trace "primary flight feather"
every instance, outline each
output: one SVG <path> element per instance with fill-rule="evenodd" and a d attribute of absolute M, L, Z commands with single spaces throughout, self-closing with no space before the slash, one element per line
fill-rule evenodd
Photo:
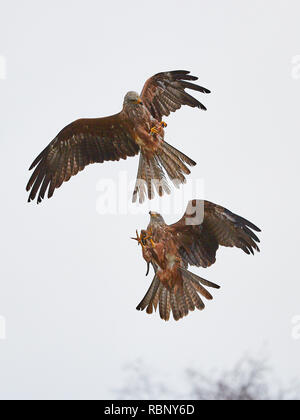
<path fill-rule="evenodd" d="M 39 204 L 45 196 L 52 197 L 56 189 L 90 164 L 108 161 L 116 161 L 140 154 L 140 160 L 138 169 L 137 180 L 133 195 L 133 200 L 143 202 L 147 194 L 149 199 L 154 198 L 153 183 L 160 196 L 170 191 L 165 174 L 169 177 L 176 186 L 185 182 L 185 176 L 191 172 L 188 166 L 195 166 L 194 161 L 164 141 L 164 129 L 166 125 L 162 120 L 162 116 L 167 116 L 184 105 L 195 107 L 205 110 L 205 106 L 187 92 L 186 88 L 203 93 L 211 93 L 206 89 L 191 82 L 199 79 L 186 71 L 181 70 L 159 73 L 147 80 L 140 96 L 135 92 L 128 92 L 124 99 L 123 108 L 120 113 L 108 117 L 92 119 L 80 119 L 65 127 L 39 155 L 31 165 L 30 170 L 34 170 L 26 188 L 29 193 L 29 202 L 37 198 Z"/>
<path fill-rule="evenodd" d="M 219 286 L 204 279 L 187 270 L 189 265 L 206 268 L 215 263 L 217 249 L 221 246 L 239 248 L 247 254 L 254 254 L 254 250 L 260 252 L 257 244 L 261 241 L 253 231 L 260 232 L 259 228 L 249 221 L 216 204 L 201 200 L 194 200 L 189 202 L 186 213 L 177 223 L 168 226 L 161 215 L 150 211 L 150 223 L 147 228 L 137 235 L 136 239 L 142 247 L 143 256 L 148 266 L 147 275 L 151 264 L 154 270 L 155 275 L 152 283 L 142 302 L 138 305 L 137 310 L 145 310 L 150 314 L 159 307 L 160 318 L 168 322 L 172 311 L 174 319 L 178 321 L 196 308 L 202 311 L 205 307 L 203 297 L 210 300 L 214 297 L 204 287 L 219 288 Z"/>

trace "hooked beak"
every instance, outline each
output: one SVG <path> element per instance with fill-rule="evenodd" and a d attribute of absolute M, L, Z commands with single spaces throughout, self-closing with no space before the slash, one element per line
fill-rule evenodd
<path fill-rule="evenodd" d="M 138 104 L 143 105 L 142 99 L 139 97 L 136 102 Z"/>

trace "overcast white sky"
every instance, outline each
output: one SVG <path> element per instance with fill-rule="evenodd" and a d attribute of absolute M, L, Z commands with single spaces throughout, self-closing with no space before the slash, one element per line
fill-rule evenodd
<path fill-rule="evenodd" d="M 232 366 L 246 353 L 254 355 L 263 351 L 270 356 L 276 375 L 285 382 L 300 374 L 300 340 L 292 339 L 292 319 L 300 314 L 299 247 L 299 198 L 300 10 L 299 1 L 288 0 L 136 1 L 1 1 L 0 34 L 0 59 L 1 219 L 0 316 L 5 317 L 7 339 L 0 341 L 0 398 L 115 398 L 114 390 L 123 381 L 123 366 L 140 359 L 174 385 L 176 376 L 187 366 L 193 365 L 204 371 Z M 238 250 L 226 249 L 219 251 L 217 263 L 211 269 L 197 269 L 193 271 L 222 286 L 204 312 L 195 312 L 179 323 L 161 321 L 158 314 L 150 316 L 134 310 L 148 288 L 151 279 L 144 277 L 146 268 L 139 249 L 129 237 L 148 224 L 147 204 L 137 217 L 130 206 L 128 215 L 101 215 L 96 211 L 101 193 L 97 189 L 103 180 L 112 179 L 116 184 L 122 171 L 132 180 L 136 175 L 138 159 L 92 166 L 63 186 L 52 199 L 39 206 L 28 204 L 25 186 L 29 176 L 28 167 L 36 156 L 66 124 L 77 118 L 109 115 L 120 110 L 124 94 L 129 90 L 141 91 L 145 79 L 161 70 L 187 69 L 198 75 L 201 84 L 212 90 L 212 95 L 199 97 L 209 109 L 207 113 L 188 108 L 179 111 L 167 119 L 166 140 L 196 160 L 198 164 L 193 170 L 186 188 L 186 199 L 195 198 L 189 191 L 198 179 L 205 188 L 205 198 L 222 205 L 252 221 L 263 229 L 260 255 L 249 257 Z M 182 191 L 174 192 L 164 203 L 176 200 L 182 204 Z M 179 215 L 168 214 L 165 221 L 174 222 Z"/>

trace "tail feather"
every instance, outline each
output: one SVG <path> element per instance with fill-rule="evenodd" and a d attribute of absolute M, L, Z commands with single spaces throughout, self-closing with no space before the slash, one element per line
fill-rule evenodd
<path fill-rule="evenodd" d="M 203 310 L 205 309 L 205 305 L 204 303 L 196 291 L 193 285 L 189 280 L 185 279 L 183 279 L 183 287 L 186 293 L 189 294 L 189 295 L 193 302 L 195 306 L 198 310 Z"/>
<path fill-rule="evenodd" d="M 204 279 L 191 272 L 186 269 L 182 267 L 180 267 L 181 272 L 187 275 L 192 277 L 195 282 L 200 283 L 205 286 L 217 289 L 220 289 L 220 286 L 214 283 Z"/>
<path fill-rule="evenodd" d="M 166 313 L 165 321 L 168 321 L 170 319 L 171 309 L 171 301 L 170 292 L 168 289 L 167 292 Z"/>
<path fill-rule="evenodd" d="M 194 273 L 190 273 L 189 271 L 185 270 L 184 273 L 184 279 L 188 279 L 191 281 L 192 285 L 196 291 L 197 291 L 208 300 L 212 300 L 213 298 L 211 294 L 202 286 L 198 280 L 193 277 L 198 277 L 192 274 Z"/>
<path fill-rule="evenodd" d="M 177 156 L 177 157 L 190 166 L 196 166 L 196 162 L 174 147 L 169 144 L 165 141 L 164 142 L 164 147 L 170 151 Z"/>
<path fill-rule="evenodd" d="M 155 154 L 151 157 L 145 156 L 141 150 L 136 184 L 133 195 L 133 202 L 136 202 L 138 197 L 141 204 L 144 201 L 147 195 L 150 200 L 154 198 L 154 191 L 151 183 L 155 183 L 155 188 L 161 197 L 165 193 L 170 194 L 170 188 L 166 179 L 165 172 L 176 187 L 186 182 L 185 174 L 186 175 L 190 174 L 190 169 L 185 165 L 193 166 L 197 165 L 194 161 L 172 146 L 165 142 L 163 142 Z"/>
<path fill-rule="evenodd" d="M 139 194 L 139 200 L 141 204 L 145 199 L 146 191 L 146 181 L 145 166 L 143 154 L 141 152 L 140 156 L 138 169 L 137 178 L 133 194 L 133 202 L 137 202 L 136 201 Z"/>
<path fill-rule="evenodd" d="M 158 158 L 156 157 L 158 156 L 154 156 L 153 160 L 151 162 L 153 168 L 155 180 L 154 181 L 154 185 L 159 195 L 159 196 L 163 196 L 164 192 L 168 193 L 169 195 L 171 191 L 167 181 L 165 177 L 165 175 Z"/>
<path fill-rule="evenodd" d="M 188 175 L 191 173 L 191 172 L 179 157 L 177 157 L 175 153 L 170 150 L 166 147 L 164 147 L 164 153 L 172 162 L 175 167 L 176 165 L 177 170 L 181 171 Z"/>
<path fill-rule="evenodd" d="M 157 291 L 154 296 L 153 301 L 153 306 L 155 311 L 156 311 L 160 302 L 160 297 L 163 290 L 163 286 L 161 282 L 159 285 L 159 287 Z"/>
<path fill-rule="evenodd" d="M 174 291 L 173 289 L 170 293 L 170 300 L 173 316 L 176 322 L 177 321 L 182 318 L 179 310 L 177 301 L 175 295 Z"/>
<path fill-rule="evenodd" d="M 166 320 L 167 316 L 167 296 L 168 292 L 166 288 L 163 287 L 160 294 L 159 301 L 159 307 L 160 317 L 165 320 Z"/>
<path fill-rule="evenodd" d="M 155 276 L 145 296 L 136 309 L 142 311 L 151 304 L 152 307 L 152 301 L 159 287 L 160 283 L 159 279 Z"/>
<path fill-rule="evenodd" d="M 193 285 L 196 290 L 197 291 L 204 297 L 208 300 L 213 300 L 213 296 L 200 284 L 193 279 L 192 280 Z"/>
<path fill-rule="evenodd" d="M 152 180 L 154 177 L 153 171 L 152 170 L 151 161 L 147 158 L 144 157 L 145 165 L 144 164 L 145 170 L 146 182 L 148 195 L 148 199 L 151 200 L 153 197 L 152 184 Z"/>
<path fill-rule="evenodd" d="M 189 312 L 188 307 L 185 300 L 184 295 L 184 291 L 180 291 L 182 292 L 177 292 L 176 297 L 178 305 L 180 311 L 181 317 L 182 318 L 188 315 Z"/>
<path fill-rule="evenodd" d="M 193 311 L 195 310 L 195 306 L 192 299 L 191 298 L 189 294 L 189 292 L 188 294 L 185 288 L 184 290 L 184 294 L 185 300 L 189 309 L 189 311 Z"/>
<path fill-rule="evenodd" d="M 160 161 L 170 180 L 171 180 L 173 184 L 177 189 L 180 184 L 184 184 L 186 181 L 185 177 L 180 169 L 167 155 L 163 154 L 159 156 Z"/>
<path fill-rule="evenodd" d="M 153 309 L 156 311 L 158 307 L 161 320 L 169 321 L 171 311 L 176 322 L 187 315 L 190 311 L 194 311 L 195 309 L 202 310 L 206 307 L 199 294 L 208 300 L 212 300 L 213 298 L 211 294 L 205 289 L 203 285 L 214 288 L 219 288 L 219 286 L 201 278 L 181 267 L 180 269 L 182 280 L 182 287 L 178 288 L 177 292 L 160 282 L 157 276 L 154 277 L 153 281 L 144 298 L 137 308 L 137 310 L 143 310 L 147 307 L 147 313 L 149 314 L 153 313 Z"/>

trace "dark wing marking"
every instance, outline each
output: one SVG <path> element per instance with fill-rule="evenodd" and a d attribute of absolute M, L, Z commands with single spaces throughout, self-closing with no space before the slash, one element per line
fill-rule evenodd
<path fill-rule="evenodd" d="M 207 201 L 197 200 L 192 200 L 189 204 L 186 212 L 181 220 L 169 227 L 178 246 L 179 251 L 185 263 L 197 266 L 207 267 L 213 264 L 216 259 L 216 253 L 220 245 L 228 247 L 236 247 L 241 249 L 248 254 L 254 254 L 254 250 L 259 252 L 259 248 L 257 244 L 260 240 L 253 231 L 260 232 L 259 228 L 247 220 L 237 215 L 222 207 Z"/>
<path fill-rule="evenodd" d="M 189 89 L 203 93 L 211 93 L 208 89 L 190 82 L 198 80 L 197 77 L 190 75 L 190 71 L 180 70 L 177 71 L 163 72 L 155 75 L 147 80 L 142 91 L 141 96 L 144 104 L 148 109 L 154 118 L 161 122 L 162 116 L 168 116 L 170 112 L 174 112 L 179 109 L 183 105 L 187 105 L 191 107 L 197 107 L 206 111 L 206 107 L 184 90 Z"/>
<path fill-rule="evenodd" d="M 35 169 L 29 181 L 26 189 L 30 192 L 28 202 L 33 201 L 37 195 L 37 202 L 41 203 L 48 189 L 48 198 L 52 197 L 56 188 L 60 187 L 62 183 L 67 181 L 74 175 L 81 171 L 88 165 L 96 162 L 101 163 L 105 161 L 117 161 L 138 154 L 139 148 L 133 139 L 130 128 L 122 118 L 120 113 L 110 117 L 94 119 L 83 119 L 75 121 L 63 129 L 58 135 L 41 153 L 35 160 L 29 170 Z"/>

